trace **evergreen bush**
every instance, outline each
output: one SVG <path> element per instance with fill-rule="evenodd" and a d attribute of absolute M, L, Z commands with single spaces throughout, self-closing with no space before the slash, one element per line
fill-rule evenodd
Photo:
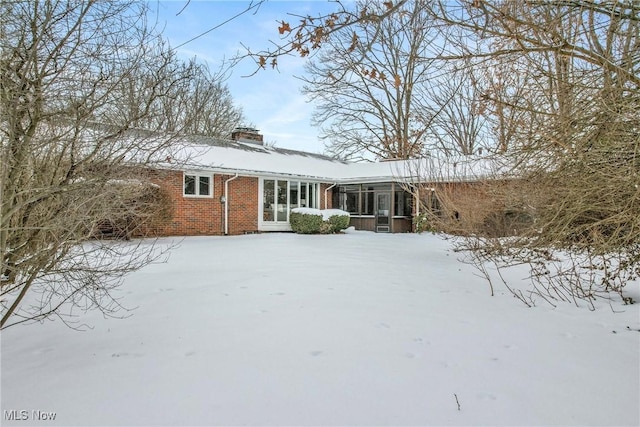
<path fill-rule="evenodd" d="M 321 214 L 318 214 L 295 212 L 295 210 L 290 213 L 290 224 L 293 231 L 299 234 L 316 234 L 320 233 L 323 225 L 323 218 Z"/>
<path fill-rule="evenodd" d="M 345 229 L 349 226 L 350 217 L 348 213 L 340 210 L 326 210 L 322 211 L 317 209 L 303 208 L 294 208 L 290 215 L 290 224 L 293 231 L 300 234 L 330 234 L 337 233 Z"/>
<path fill-rule="evenodd" d="M 350 221 L 350 216 L 346 215 L 333 215 L 329 217 L 327 221 L 330 226 L 330 233 L 337 233 L 341 231 L 346 229 L 349 225 Z"/>

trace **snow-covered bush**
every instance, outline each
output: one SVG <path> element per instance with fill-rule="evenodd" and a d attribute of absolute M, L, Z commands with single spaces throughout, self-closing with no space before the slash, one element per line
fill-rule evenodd
<path fill-rule="evenodd" d="M 349 225 L 350 221 L 350 214 L 346 211 L 335 209 L 330 209 L 322 211 L 323 216 L 324 220 L 330 227 L 329 233 L 337 233 L 341 231 L 346 229 Z"/>
<path fill-rule="evenodd" d="M 290 223 L 293 231 L 300 234 L 326 234 L 337 233 L 347 228 L 349 224 L 350 216 L 348 212 L 336 209 L 321 210 L 310 208 L 294 208 L 291 213 L 290 218 Z"/>
<path fill-rule="evenodd" d="M 290 215 L 290 224 L 294 232 L 301 234 L 315 234 L 320 233 L 323 223 L 323 217 L 319 210 L 307 208 L 294 208 Z"/>

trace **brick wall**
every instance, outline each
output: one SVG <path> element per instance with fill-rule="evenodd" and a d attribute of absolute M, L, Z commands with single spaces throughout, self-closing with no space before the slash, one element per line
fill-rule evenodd
<path fill-rule="evenodd" d="M 320 187 L 320 200 L 319 209 L 325 209 L 325 190 L 327 190 L 333 184 L 321 184 Z M 332 209 L 333 207 L 332 199 L 333 199 L 332 195 L 333 190 L 337 188 L 338 187 L 333 187 L 326 192 L 327 202 L 327 209 Z"/>
<path fill-rule="evenodd" d="M 229 192 L 228 196 L 229 210 L 228 224 L 229 230 L 229 234 L 243 234 L 249 232 L 256 232 L 258 228 L 258 178 L 252 177 L 239 177 L 229 182 Z M 222 179 L 222 187 L 224 186 L 224 181 L 232 177 L 225 175 Z M 224 191 L 223 187 L 220 191 Z"/>
<path fill-rule="evenodd" d="M 183 197 L 183 171 L 170 171 L 158 176 L 156 182 L 169 191 L 173 204 L 173 219 L 155 233 L 159 235 L 170 236 L 216 235 L 224 235 L 224 204 L 219 200 L 224 194 L 224 182 L 235 175 L 213 175 L 213 197 Z M 257 177 L 238 177 L 228 182 L 229 192 L 227 196 L 227 202 L 229 206 L 228 219 L 228 234 L 233 235 L 258 232 L 258 216 L 259 206 L 258 193 L 259 189 Z M 319 208 L 324 209 L 325 190 L 332 184 L 320 184 L 320 191 Z M 327 208 L 332 208 L 332 188 L 327 193 Z"/>
<path fill-rule="evenodd" d="M 173 202 L 173 219 L 157 233 L 168 236 L 219 235 L 224 234 L 224 204 L 219 200 L 224 194 L 224 182 L 234 176 L 230 175 L 213 175 L 213 197 L 183 197 L 183 171 L 172 171 L 165 174 L 159 180 L 160 185 L 169 191 Z M 239 177 L 229 183 L 228 201 L 229 205 L 229 234 L 240 234 L 257 231 L 258 201 L 258 178 L 246 177 Z"/>

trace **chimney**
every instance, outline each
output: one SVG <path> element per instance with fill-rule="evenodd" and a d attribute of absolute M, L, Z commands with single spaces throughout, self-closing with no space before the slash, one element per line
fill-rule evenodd
<path fill-rule="evenodd" d="M 259 130 L 245 127 L 239 127 L 235 128 L 231 135 L 231 139 L 235 141 L 252 143 L 254 144 L 263 145 L 263 135 L 259 133 Z"/>

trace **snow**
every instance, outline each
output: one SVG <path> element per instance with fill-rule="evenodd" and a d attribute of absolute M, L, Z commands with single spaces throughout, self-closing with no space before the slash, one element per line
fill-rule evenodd
<path fill-rule="evenodd" d="M 225 173 L 237 173 L 248 176 L 289 176 L 326 182 L 352 183 L 402 181 L 406 182 L 475 180 L 498 175 L 504 176 L 509 174 L 509 167 L 498 158 L 473 156 L 458 158 L 451 157 L 443 158 L 434 157 L 408 160 L 395 160 L 380 162 L 345 162 L 309 153 L 233 141 L 216 142 L 223 145 L 207 145 L 186 141 L 173 144 L 171 158 L 174 163 L 165 164 L 167 168 L 178 168 Z M 203 141 L 208 140 L 202 136 Z"/>
<path fill-rule="evenodd" d="M 292 209 L 292 212 L 310 215 L 322 216 L 324 221 L 327 221 L 330 217 L 335 216 L 345 216 L 350 217 L 349 213 L 343 210 L 337 209 L 330 209 L 320 210 L 320 209 L 301 207 L 303 208 L 296 208 Z"/>
<path fill-rule="evenodd" d="M 323 216 L 323 220 L 328 220 L 333 216 L 343 216 L 350 217 L 349 213 L 343 210 L 337 209 L 326 209 L 320 211 Z"/>
<path fill-rule="evenodd" d="M 192 237 L 183 239 L 167 263 L 155 264 L 128 276 L 118 295 L 126 307 L 138 307 L 123 319 L 105 319 L 95 311 L 78 319 L 93 326 L 84 332 L 71 330 L 59 321 L 13 327 L 2 332 L 2 425 L 114 425 L 640 425 L 640 306 L 599 301 L 599 310 L 591 311 L 566 304 L 528 308 L 499 287 L 494 297 L 471 267 L 458 263 L 449 241 L 433 235 L 401 234 L 391 235 L 352 231 L 337 235 L 266 234 L 231 237 Z M 7 421 L 7 410 L 56 412 L 54 421 Z M 637 282 L 629 294 L 640 300 Z"/>
<path fill-rule="evenodd" d="M 296 208 L 292 209 L 291 213 L 296 213 L 310 215 L 319 216 L 323 216 L 322 211 L 318 209 L 312 208 L 302 207 L 300 208 Z"/>

